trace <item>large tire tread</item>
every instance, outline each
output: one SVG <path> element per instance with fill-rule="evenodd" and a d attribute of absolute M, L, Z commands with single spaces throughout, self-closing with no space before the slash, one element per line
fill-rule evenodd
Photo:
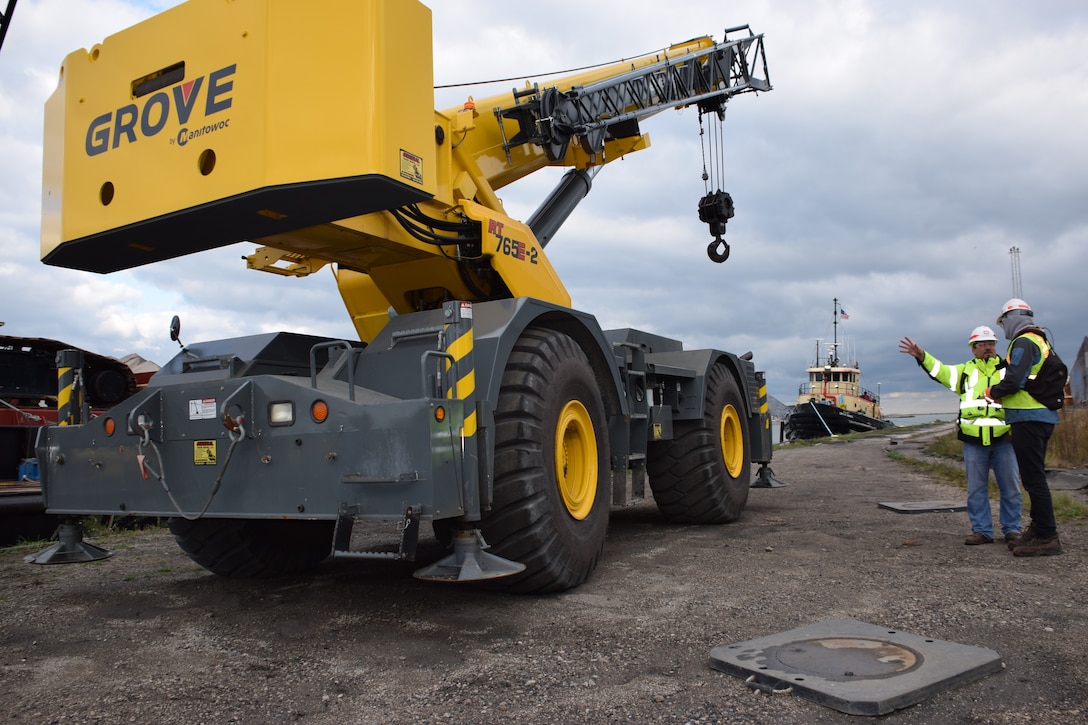
<path fill-rule="evenodd" d="M 494 554 L 526 565 L 523 573 L 496 581 L 499 588 L 520 593 L 545 593 L 565 590 L 583 583 L 590 575 L 602 554 L 607 525 L 610 494 L 610 467 L 605 411 L 593 373 L 585 354 L 571 338 L 555 331 L 528 329 L 517 342 L 505 369 L 496 412 L 494 502 L 481 524 L 486 541 Z M 595 502 L 588 516 L 579 522 L 569 515 L 560 497 L 554 471 L 555 408 L 571 397 L 581 400 L 590 413 L 596 438 L 598 471 Z"/>
<path fill-rule="evenodd" d="M 204 518 L 193 520 L 170 518 L 169 527 L 179 546 L 194 561 L 215 574 L 229 578 L 263 578 L 296 574 L 312 570 L 331 553 L 334 523 L 325 521 L 258 520 Z"/>
<path fill-rule="evenodd" d="M 727 368 L 720 363 L 713 366 L 708 373 L 703 419 L 699 421 L 679 421 L 674 426 L 674 440 L 650 443 L 648 452 L 647 471 L 652 492 L 661 513 L 670 521 L 688 524 L 720 524 L 734 521 L 740 516 L 747 501 L 750 479 L 750 444 L 744 431 L 744 465 L 738 476 L 731 476 L 725 466 L 717 431 L 723 404 L 733 405 L 738 411 L 744 411 L 738 384 Z"/>

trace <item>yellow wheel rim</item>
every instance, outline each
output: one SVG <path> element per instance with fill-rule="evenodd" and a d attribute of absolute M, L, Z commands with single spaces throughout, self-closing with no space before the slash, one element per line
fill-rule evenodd
<path fill-rule="evenodd" d="M 733 478 L 739 477 L 744 463 L 744 445 L 740 417 L 735 407 L 727 404 L 723 409 L 720 418 L 720 443 L 724 464 L 729 474 Z"/>
<path fill-rule="evenodd" d="M 597 445 L 590 416 L 585 406 L 577 400 L 572 400 L 563 407 L 556 426 L 555 445 L 555 472 L 560 493 L 565 507 L 574 519 L 583 520 L 589 515 L 595 500 L 598 472 Z"/>

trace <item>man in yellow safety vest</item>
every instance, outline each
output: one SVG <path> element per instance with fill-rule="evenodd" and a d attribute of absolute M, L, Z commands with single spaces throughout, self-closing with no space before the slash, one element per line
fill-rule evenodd
<path fill-rule="evenodd" d="M 1050 344 L 1043 331 L 1036 323 L 1030 306 L 1022 299 L 1012 298 L 1005 303 L 997 320 L 1010 342 L 1006 358 L 1007 370 L 1004 379 L 987 391 L 987 398 L 1001 402 L 1011 428 L 1012 444 L 1015 451 L 1022 483 L 1031 503 L 1031 522 L 1018 543 L 1009 546 L 1015 556 L 1039 556 L 1061 554 L 1062 550 L 1056 527 L 1053 504 L 1045 470 L 1046 451 L 1054 427 L 1059 421 L 1059 415 L 1027 392 L 1025 386 L 1037 375 L 1050 351 Z"/>
<path fill-rule="evenodd" d="M 900 352 L 912 355 L 929 376 L 960 396 L 957 437 L 963 442 L 963 455 L 967 478 L 967 510 L 972 532 L 964 541 L 966 546 L 993 543 L 993 526 L 989 495 L 989 472 L 993 470 L 1000 494 L 999 520 L 1005 542 L 1011 544 L 1020 541 L 1022 498 L 1018 477 L 1016 459 L 1002 406 L 985 400 L 985 391 L 1001 381 L 1005 373 L 1005 364 L 996 354 L 997 339 L 993 329 L 980 325 L 971 332 L 968 341 L 974 357 L 963 364 L 949 365 L 943 363 L 907 337 L 900 341 Z"/>

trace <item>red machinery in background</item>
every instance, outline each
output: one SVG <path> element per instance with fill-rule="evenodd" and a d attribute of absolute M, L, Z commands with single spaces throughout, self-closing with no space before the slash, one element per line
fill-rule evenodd
<path fill-rule="evenodd" d="M 55 340 L 0 335 L 0 545 L 9 545 L 23 538 L 48 538 L 59 522 L 58 516 L 46 516 L 35 454 L 35 443 L 41 427 L 58 424 L 58 355 L 64 351 L 72 351 L 83 356 L 76 414 L 88 418 L 122 401 L 144 386 L 157 367 L 137 356 L 131 356 L 136 369 L 124 361 L 92 353 Z"/>

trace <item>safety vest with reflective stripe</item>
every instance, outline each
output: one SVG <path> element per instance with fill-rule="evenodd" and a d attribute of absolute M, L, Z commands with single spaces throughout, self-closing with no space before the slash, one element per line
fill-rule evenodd
<path fill-rule="evenodd" d="M 1050 351 L 1050 346 L 1044 337 L 1035 332 L 1025 331 L 1010 343 L 1007 353 L 1006 362 L 1011 355 L 1013 346 L 1018 339 L 1025 338 L 1031 341 L 1039 350 L 1038 360 L 1033 363 L 1029 371 L 1028 379 L 1034 379 L 1039 372 Z M 1045 408 L 1046 406 L 1037 400 L 1029 393 L 1022 388 L 1000 399 L 1002 405 L 1007 408 L 1020 409 L 1030 409 Z"/>
<path fill-rule="evenodd" d="M 987 389 L 1001 381 L 1005 374 L 1005 362 L 999 358 L 991 358 L 985 361 L 974 358 L 959 365 L 946 365 L 926 351 L 921 365 L 929 376 L 960 396 L 958 422 L 959 432 L 958 437 L 962 440 L 988 445 L 1009 432 L 1010 426 L 1004 421 L 1004 411 L 1001 404 L 986 402 L 984 394 Z"/>

